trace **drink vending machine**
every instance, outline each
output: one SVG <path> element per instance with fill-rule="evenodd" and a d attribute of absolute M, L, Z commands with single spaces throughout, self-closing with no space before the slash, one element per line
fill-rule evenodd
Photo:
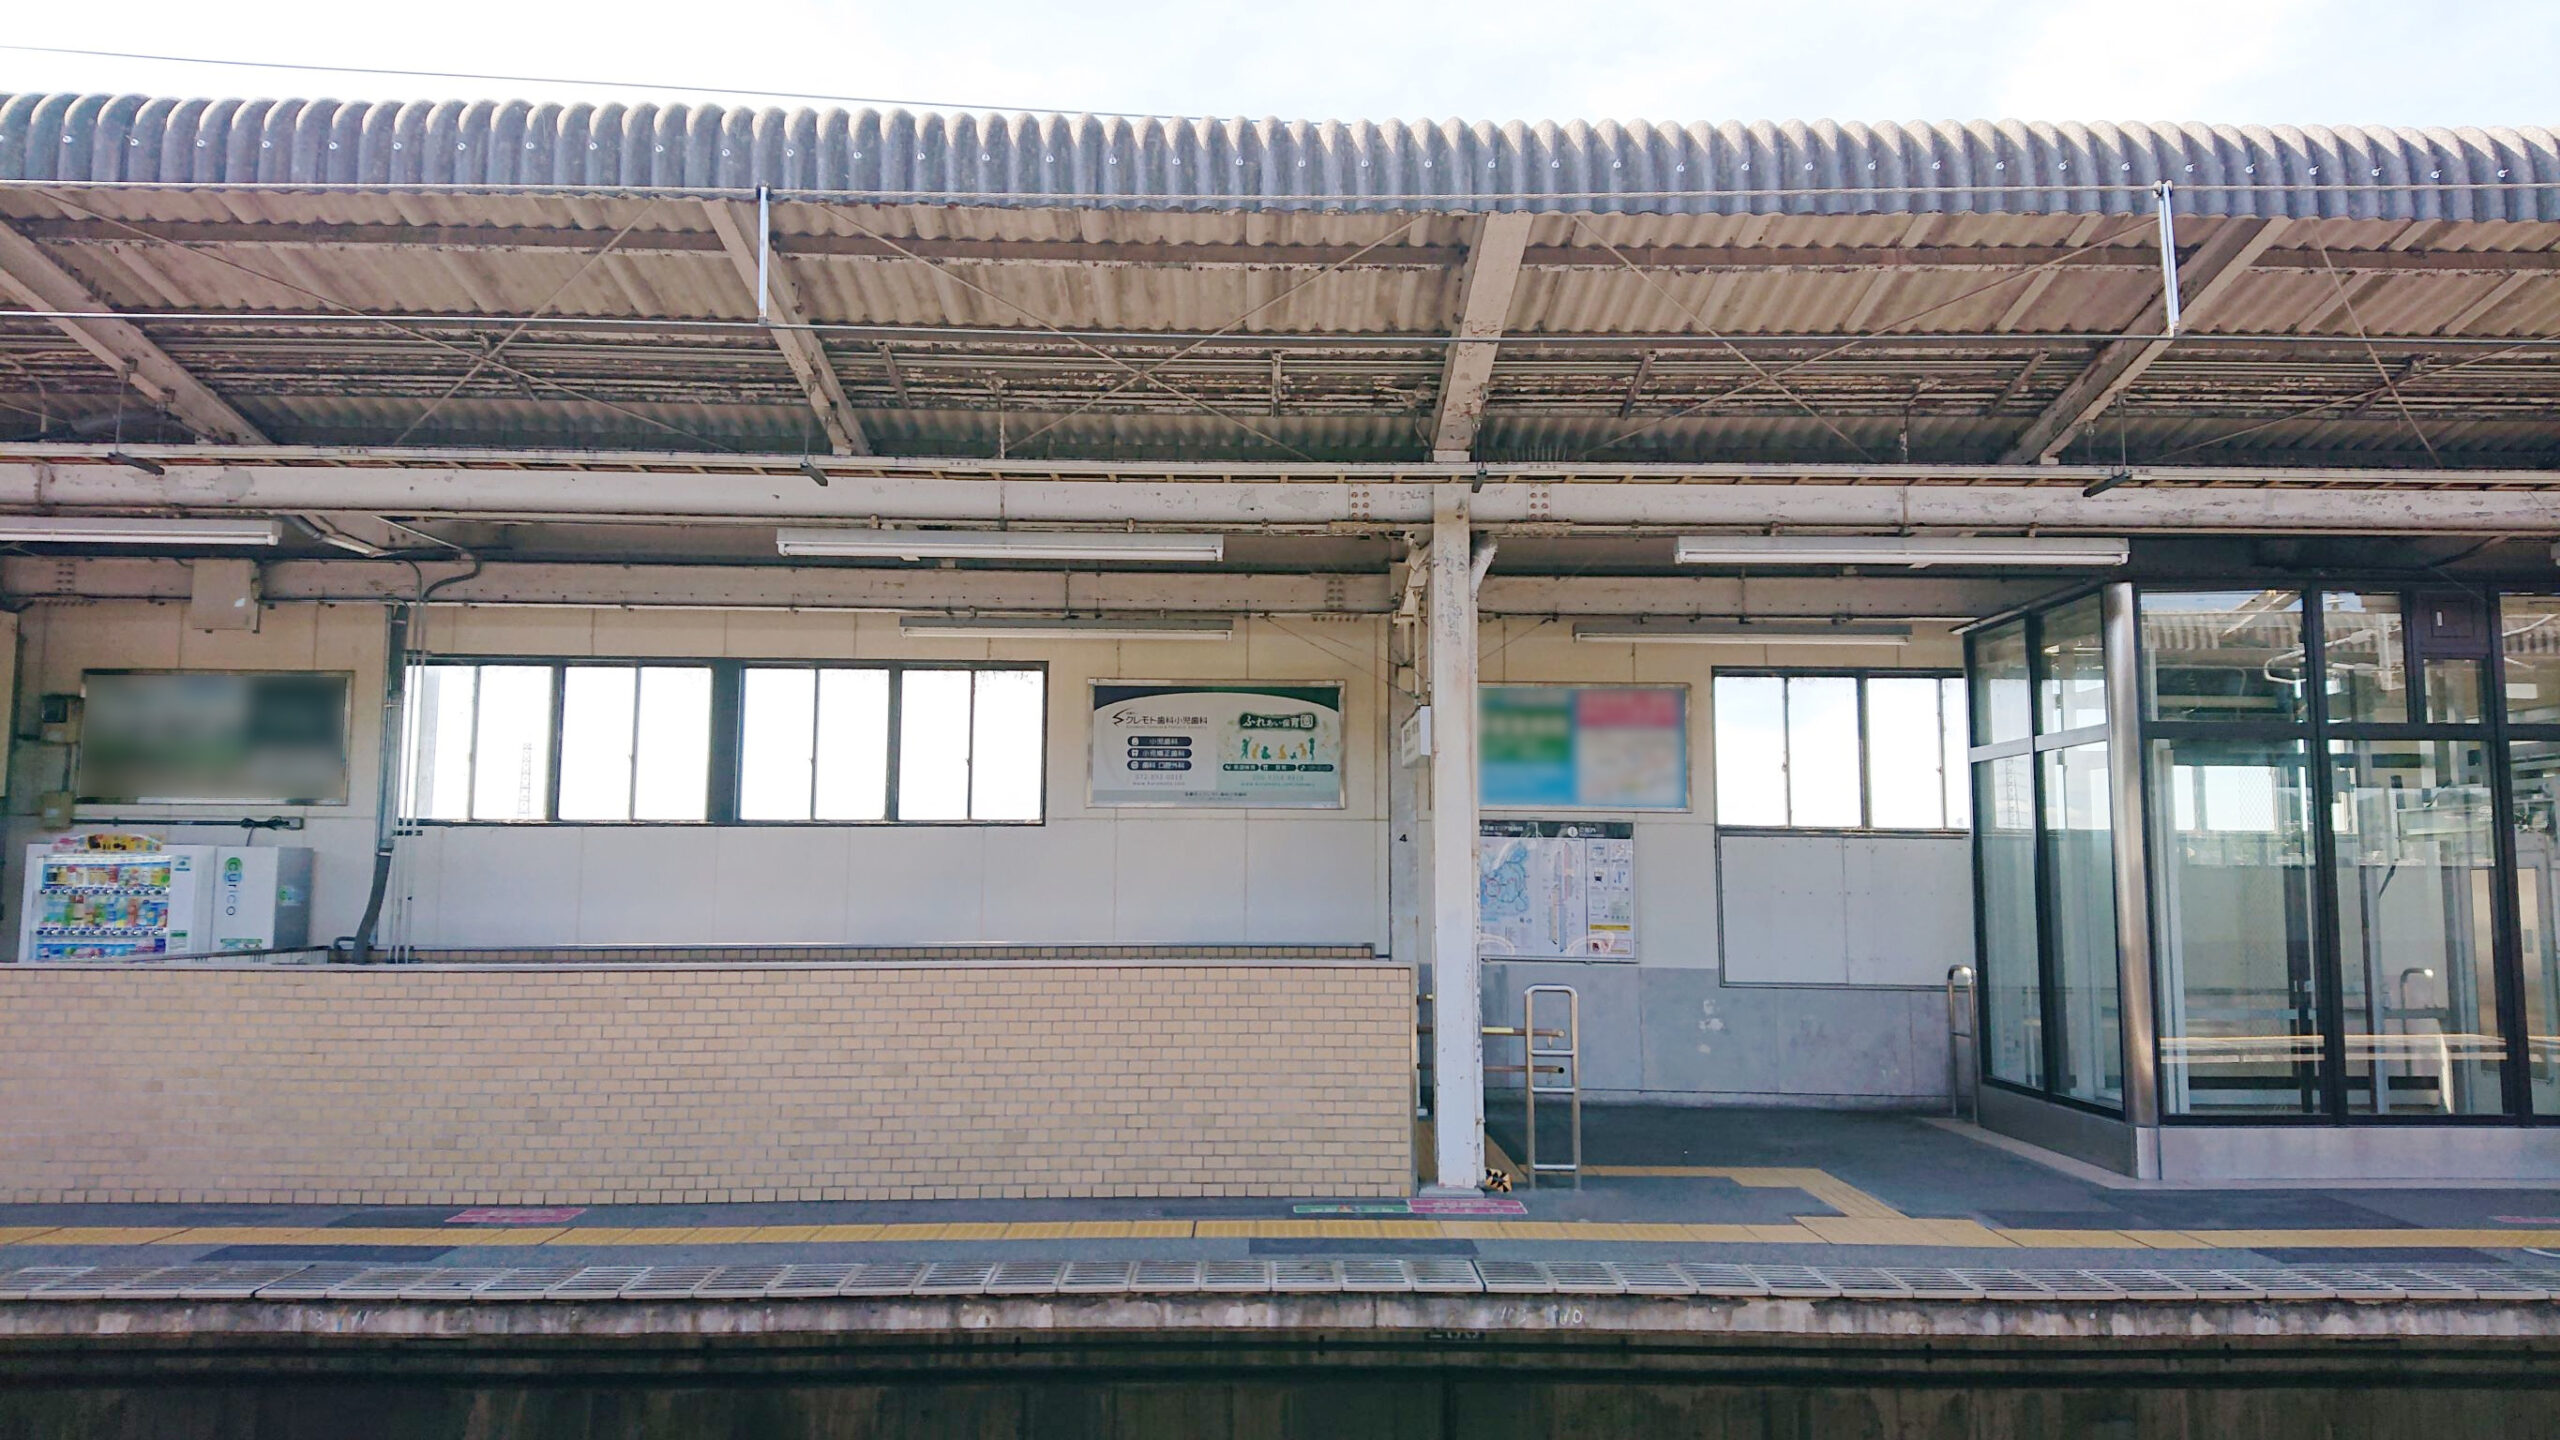
<path fill-rule="evenodd" d="M 131 962 L 299 946 L 308 943 L 312 851 L 296 847 L 167 846 L 127 849 L 138 837 L 74 837 L 27 849 L 18 952 L 21 962 Z M 86 848 L 102 838 L 127 842 L 115 848 Z"/>

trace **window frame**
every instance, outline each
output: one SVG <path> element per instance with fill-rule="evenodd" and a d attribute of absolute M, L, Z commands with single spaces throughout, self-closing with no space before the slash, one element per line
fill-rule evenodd
<path fill-rule="evenodd" d="M 412 653 L 403 660 L 403 734 L 399 752 L 402 804 L 407 807 L 412 757 L 411 691 L 407 673 L 421 668 L 504 666 L 546 668 L 551 671 L 548 725 L 549 764 L 542 817 L 525 819 L 398 817 L 402 827 L 581 828 L 839 828 L 1036 827 L 1048 824 L 1051 732 L 1054 699 L 1048 662 L 666 656 L 584 656 Z M 558 818 L 567 670 L 575 667 L 709 669 L 711 682 L 705 816 L 697 820 L 629 819 L 576 820 Z M 882 670 L 889 676 L 884 816 L 873 820 L 740 818 L 745 676 L 751 670 Z M 903 675 L 908 671 L 1037 672 L 1041 678 L 1042 701 L 1037 759 L 1038 815 L 1027 819 L 899 819 L 899 753 Z M 477 716 L 475 687 L 473 746 L 476 767 Z"/>
<path fill-rule="evenodd" d="M 1874 812 L 1870 767 L 1871 751 L 1868 682 L 1872 679 L 1932 679 L 1941 682 L 1939 764 L 1939 790 L 1943 816 L 1949 781 L 1944 682 L 1955 681 L 1969 717 L 1970 695 L 1965 689 L 1966 671 L 1942 666 L 1914 667 L 1716 666 L 1707 684 L 1710 738 L 1720 765 L 1722 738 L 1716 715 L 1716 682 L 1726 678 L 1852 679 L 1856 686 L 1857 751 L 1855 759 L 1861 824 L 1853 826 L 1814 826 L 1729 823 L 1722 818 L 1722 793 L 1717 791 L 1714 824 L 1717 831 L 1746 835 L 1829 835 L 1871 837 L 1959 837 L 1971 834 L 1971 769 L 1969 745 L 1965 748 L 1968 824 L 1962 827 L 1879 827 L 1870 823 Z M 1782 762 L 1792 767 L 1792 746 L 1782 754 Z M 1970 742 L 1968 718 L 1961 738 Z M 1781 739 L 1787 738 L 1782 709 Z"/>

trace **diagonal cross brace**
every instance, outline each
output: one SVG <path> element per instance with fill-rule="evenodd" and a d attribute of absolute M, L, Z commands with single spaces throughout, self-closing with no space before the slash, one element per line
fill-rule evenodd
<path fill-rule="evenodd" d="M 19 230 L 0 223 L 0 290 L 34 310 L 49 312 L 50 322 L 121 376 L 135 389 L 204 439 L 237 444 L 267 444 L 269 439 L 247 418 L 153 342 L 136 325 L 107 313 L 111 307 Z"/>
<path fill-rule="evenodd" d="M 842 455 L 870 455 L 873 451 L 820 339 L 807 326 L 807 311 L 795 279 L 783 259 L 759 246 L 761 223 L 755 204 L 708 199 L 703 204 L 713 228 L 752 299 L 761 299 L 760 311 L 771 319 L 767 331 L 798 379 L 827 436 L 833 452 Z"/>
<path fill-rule="evenodd" d="M 2107 343 L 2091 362 L 2021 434 L 2000 459 L 2005 464 L 2051 462 L 2108 409 L 2171 345 L 2175 338 L 2164 333 L 2168 317 L 2166 296 L 2155 296 L 2127 329 L 2124 337 Z M 2184 325 L 2190 326 L 2207 315 L 2239 278 L 2282 234 L 2282 220 L 2229 219 L 2179 267 Z"/>
<path fill-rule="evenodd" d="M 1434 462 L 1469 460 L 1484 414 L 1491 373 L 1517 285 L 1533 216 L 1524 212 L 1499 212 L 1484 216 L 1476 238 L 1468 251 L 1454 341 L 1447 349 L 1440 392 L 1431 432 L 1431 452 Z"/>

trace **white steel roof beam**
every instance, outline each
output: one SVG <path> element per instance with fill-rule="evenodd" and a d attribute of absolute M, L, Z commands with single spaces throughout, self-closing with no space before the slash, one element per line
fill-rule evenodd
<path fill-rule="evenodd" d="M 1467 255 L 1454 342 L 1446 351 L 1438 403 L 1431 428 L 1431 454 L 1434 461 L 1452 462 L 1470 459 L 1483 418 L 1490 378 L 1515 292 L 1533 216 L 1525 212 L 1503 212 L 1485 215 Z"/>
<path fill-rule="evenodd" d="M 769 318 L 768 332 L 798 379 L 836 455 L 869 455 L 873 451 L 824 347 L 807 323 L 807 308 L 787 262 L 771 247 L 769 238 L 758 240 L 763 227 L 756 204 L 706 199 L 702 206 L 752 301 L 761 300 L 760 313 Z"/>
<path fill-rule="evenodd" d="M 249 420 L 154 343 L 138 327 L 109 313 L 114 308 L 89 290 L 79 278 L 43 252 L 42 247 L 8 224 L 0 224 L 0 290 L 34 311 L 49 312 L 50 322 L 124 379 L 126 383 L 205 439 L 234 444 L 267 444 L 269 439 Z"/>
<path fill-rule="evenodd" d="M 428 561 L 438 600 L 483 605 L 846 610 L 913 613 L 1012 614 L 1112 613 L 1393 615 L 1402 589 L 1390 574 L 1267 574 L 1030 570 L 522 562 L 500 560 L 467 575 Z M 1861 576 L 1854 586 L 1815 576 L 1487 576 L 1479 607 L 1487 614 L 1741 616 L 1861 619 L 1970 616 L 1990 613 L 2052 591 L 2050 578 L 1932 577 L 1897 573 Z M 0 557 L 0 589 L 15 597 L 184 599 L 190 592 L 188 561 L 141 556 Z M 415 596 L 421 572 L 401 560 L 340 559 L 271 561 L 262 566 L 262 592 L 271 601 L 396 600 Z"/>
<path fill-rule="evenodd" d="M 0 509 L 282 514 L 352 510 L 398 518 L 585 519 L 627 524 L 863 522 L 1307 530 L 1427 525 L 1440 483 L 1402 478 L 1363 483 L 1257 480 L 999 478 L 962 473 L 866 475 L 859 485 L 814 486 L 797 474 L 499 470 L 417 467 L 169 466 L 160 474 L 118 464 L 0 464 Z M 1676 530 L 1801 528 L 1903 533 L 1938 531 L 2137 533 L 2560 533 L 2560 485 L 2550 473 L 2510 472 L 2525 489 L 2406 489 L 2193 484 L 2217 472 L 2150 471 L 2147 484 L 2090 496 L 2069 485 L 1970 486 L 1917 483 L 1599 483 L 1509 478 L 1487 482 L 1470 506 L 1478 528 Z"/>
<path fill-rule="evenodd" d="M 2167 296 L 2155 296 L 2127 329 L 2126 336 L 2103 347 L 2085 370 L 2026 428 L 2003 456 L 2004 463 L 2033 463 L 2053 460 L 2092 424 L 2174 343 L 2166 333 Z M 2267 251 L 2282 232 L 2284 222 L 2271 220 L 2229 219 L 2179 267 L 2183 326 L 2206 319 L 2239 277 Z"/>

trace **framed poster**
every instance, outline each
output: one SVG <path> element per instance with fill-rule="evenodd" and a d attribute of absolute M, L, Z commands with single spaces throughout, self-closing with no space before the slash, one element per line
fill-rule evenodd
<path fill-rule="evenodd" d="M 1267 685 L 1094 681 L 1091 688 L 1090 803 L 1093 807 L 1340 808 L 1344 805 L 1342 684 L 1334 682 Z"/>
<path fill-rule="evenodd" d="M 1636 950 L 1633 825 L 1622 821 L 1495 820 L 1480 823 L 1478 954 L 1488 957 L 1633 960 Z"/>
<path fill-rule="evenodd" d="M 348 801 L 350 672 L 254 672 L 199 670 L 85 671 L 76 788 L 81 803 L 177 803 L 337 805 Z"/>
<path fill-rule="evenodd" d="M 1686 810 L 1689 806 L 1687 687 L 1678 685 L 1642 686 L 1492 685 L 1480 688 L 1480 805 L 1495 809 Z"/>

